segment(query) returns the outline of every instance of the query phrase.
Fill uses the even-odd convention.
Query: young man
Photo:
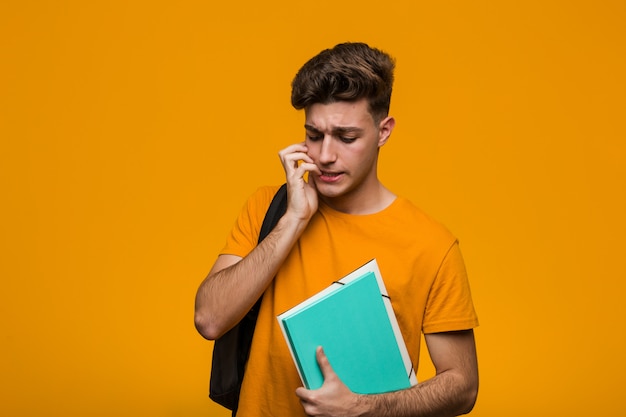
[[[277,187],[263,187],[249,199],[213,267],[197,291],[195,321],[198,331],[207,339],[217,339],[239,321],[263,293],[263,300],[242,388],[238,416],[453,416],[469,412],[474,405],[478,388],[478,374],[473,329],[477,324],[464,265],[455,237],[404,198],[397,196],[379,181],[377,174],[378,151],[388,140],[396,122],[388,115],[393,79],[394,62],[387,54],[360,43],[347,43],[322,52],[301,67],[292,84],[292,104],[297,109],[304,109],[306,140],[278,152],[287,178],[288,209],[273,231],[257,246],[256,242],[265,212]],[[303,388],[275,317],[373,258],[377,259],[414,366],[417,370],[422,331],[437,375],[409,389],[376,395],[359,395],[351,392],[335,374],[321,348],[316,356],[326,381],[318,391]]]

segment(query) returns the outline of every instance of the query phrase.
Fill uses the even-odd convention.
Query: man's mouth
[[[342,174],[342,172],[321,171],[320,178],[322,181],[329,182],[333,182],[338,180]]]

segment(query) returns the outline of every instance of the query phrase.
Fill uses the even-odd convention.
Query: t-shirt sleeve
[[[225,245],[219,254],[222,255],[227,254],[245,257],[256,247],[262,223],[266,212],[274,195],[279,187],[266,186],[258,189],[247,201],[240,212],[230,233],[227,238]]]
[[[427,301],[423,324],[423,330],[424,334],[471,329],[478,326],[478,321],[472,300],[470,288],[465,266],[458,243],[456,241],[446,253],[432,286]]]

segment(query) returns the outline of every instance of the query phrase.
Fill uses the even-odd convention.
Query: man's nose
[[[326,135],[323,139],[321,145],[319,157],[319,162],[322,164],[327,164],[332,163],[336,161],[336,151],[333,140],[331,136]]]

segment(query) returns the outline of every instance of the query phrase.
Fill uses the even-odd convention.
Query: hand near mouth
[[[279,152],[279,156],[284,169],[286,176],[288,200],[287,213],[290,213],[299,220],[307,223],[317,210],[318,206],[318,198],[314,180],[310,177],[308,182],[304,178],[307,173],[321,175],[325,175],[323,173],[307,153],[308,149],[304,143],[298,143],[287,147]]]

